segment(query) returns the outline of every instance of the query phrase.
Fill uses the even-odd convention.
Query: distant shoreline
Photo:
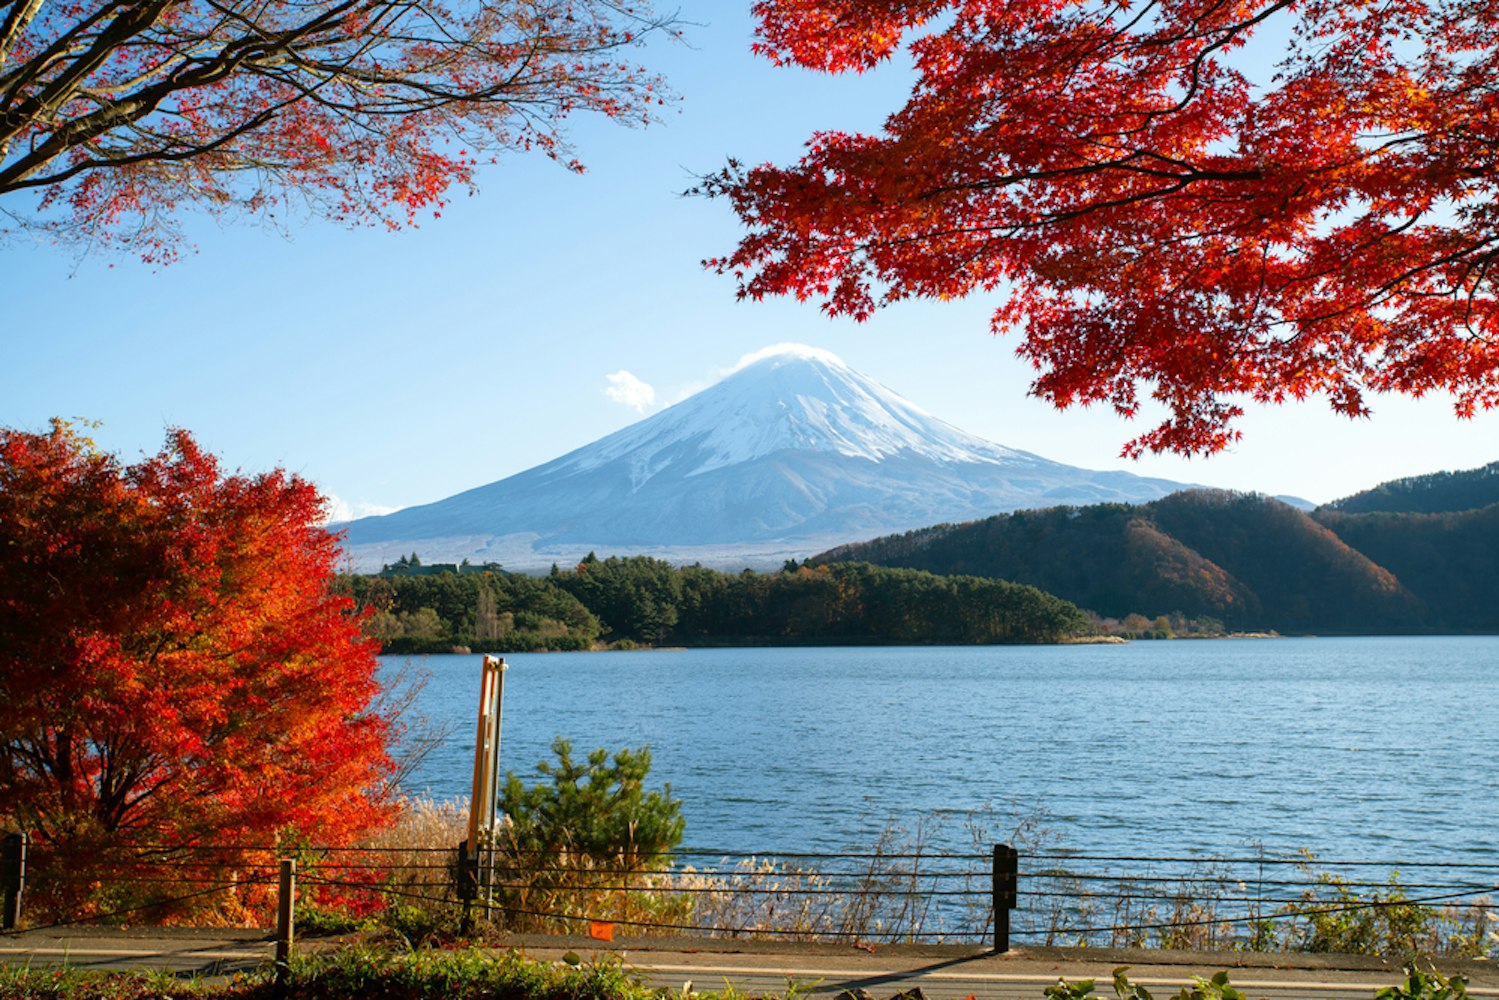
[[[924,643],[908,642],[904,643],[800,638],[793,641],[784,641],[768,638],[736,637],[732,640],[710,641],[688,644],[677,642],[659,646],[635,643],[617,645],[601,644],[586,650],[486,650],[463,646],[415,651],[381,652],[382,656],[472,655],[504,655],[570,652],[689,652],[702,649],[845,648],[922,648],[943,647],[966,648],[1038,646],[1118,645],[1146,642],[1160,642],[1192,640],[1259,639],[1280,639],[1289,637],[1277,632],[1238,632],[1221,635],[1185,635],[1159,639],[1135,639],[1112,635],[1099,635],[1070,637],[1047,643]]]

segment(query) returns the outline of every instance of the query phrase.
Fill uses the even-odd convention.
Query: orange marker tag
[[[614,938],[614,926],[612,922],[600,921],[590,921],[589,933],[592,938],[608,942],[612,942]]]

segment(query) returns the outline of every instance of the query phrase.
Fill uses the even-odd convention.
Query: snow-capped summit
[[[887,388],[853,370],[832,352],[797,344],[781,344],[745,357],[734,371],[716,385],[667,410],[609,436],[554,463],[559,470],[589,471],[628,455],[636,488],[669,464],[682,459],[680,446],[690,445],[691,468],[677,470],[690,477],[786,451],[824,452],[876,462],[902,453],[922,455],[938,462],[1004,462],[1017,453],[946,424]]]
[[[517,570],[575,561],[591,550],[604,554],[642,554],[714,565],[771,565],[847,542],[942,522],[969,520],[1023,507],[1149,500],[1181,488],[1182,484],[1117,472],[1089,472],[990,442],[945,423],[821,349],[779,344],[748,356],[723,380],[684,401],[546,464],[435,503],[348,523],[347,547],[356,565],[370,569],[414,550],[430,561],[495,561]]]

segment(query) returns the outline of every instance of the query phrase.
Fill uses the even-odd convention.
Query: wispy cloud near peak
[[[629,407],[641,413],[645,413],[655,404],[656,392],[652,386],[644,382],[629,371],[622,369],[605,377],[608,383],[603,393],[610,399]]]

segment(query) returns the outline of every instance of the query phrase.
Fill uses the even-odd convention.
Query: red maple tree
[[[911,96],[876,135],[819,132],[794,166],[731,166],[705,183],[706,193],[728,198],[750,231],[732,253],[708,264],[739,278],[741,296],[789,295],[820,300],[826,312],[862,319],[892,300],[1001,293],[993,329],[1023,335],[1018,351],[1039,370],[1032,391],[1057,405],[1104,403],[1132,418],[1147,392],[1169,408],[1169,419],[1127,444],[1125,451],[1213,452],[1235,440],[1244,398],[1267,403],[1320,395],[1344,415],[1366,415],[1369,393],[1452,393],[1460,417],[1499,404],[1499,323],[1491,268],[1499,249],[1494,197],[1499,169],[1499,3],[1494,0],[946,0],[759,0],[759,51],[773,60],[836,73],[873,67],[907,43],[917,76]]]
[[[337,539],[319,526],[323,502],[310,484],[280,471],[258,476],[228,475],[184,431],[173,431],[163,452],[125,467],[64,423],[42,434],[0,428],[0,825],[30,831],[55,857],[50,871],[120,860],[122,848],[193,844],[267,846],[290,835],[320,844],[342,844],[385,820],[391,721],[374,712],[376,648],[364,638],[350,600],[330,593]]]
[[[677,30],[643,3],[623,4],[602,0],[457,0],[451,3],[398,0],[0,0],[0,190],[15,228],[46,230],[53,238],[134,248],[149,260],[171,259],[181,244],[174,211],[189,204],[213,213],[310,210],[352,224],[405,225],[419,210],[440,208],[451,185],[472,186],[476,164],[503,151],[537,149],[576,168],[559,128],[574,111],[595,111],[631,124],[648,122],[662,99],[661,83],[625,56],[647,34]],[[15,196],[28,190],[39,196],[34,210],[20,208]]]

